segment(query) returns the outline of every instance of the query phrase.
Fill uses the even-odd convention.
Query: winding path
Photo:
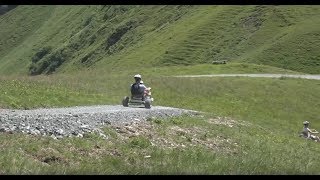
[[[189,75],[173,76],[176,77],[257,77],[274,78],[286,77],[291,78],[300,78],[307,79],[320,80],[320,75],[301,75],[283,74],[213,74],[209,75]]]

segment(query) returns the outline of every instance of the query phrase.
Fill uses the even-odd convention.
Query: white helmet
[[[141,84],[145,83],[141,80],[140,83]]]
[[[303,124],[305,125],[310,123],[308,121],[304,121]]]
[[[141,80],[141,75],[140,74],[136,74],[135,76],[134,74],[134,78],[140,78]]]

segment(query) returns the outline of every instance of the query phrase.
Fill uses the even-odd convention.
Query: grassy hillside
[[[147,6],[130,5],[126,6],[20,6],[0,17],[0,74],[34,74],[77,71],[81,69],[93,68],[114,69],[122,70],[134,67],[153,67],[179,65],[187,65],[209,63],[216,60],[224,60],[232,62],[243,62],[268,65],[306,73],[319,73],[319,38],[319,19],[320,6],[181,6]]]
[[[204,111],[202,116],[161,119],[149,119],[141,125],[130,125],[137,134],[119,133],[117,127],[108,126],[104,130],[109,139],[103,139],[96,134],[85,134],[83,138],[70,138],[55,140],[51,138],[13,133],[0,133],[0,174],[319,174],[319,144],[298,137],[303,121],[308,120],[313,128],[319,130],[320,98],[320,83],[316,80],[281,78],[277,79],[233,77],[191,78],[169,77],[173,75],[231,73],[286,73],[290,74],[309,73],[320,74],[319,57],[319,15],[320,6],[19,6],[0,17],[0,108],[27,109],[42,107],[57,107],[99,104],[121,104],[122,97],[129,94],[129,84],[133,82],[132,74],[141,73],[145,84],[151,87],[155,105],[169,106]],[[211,61],[227,60],[228,64],[214,65]]]

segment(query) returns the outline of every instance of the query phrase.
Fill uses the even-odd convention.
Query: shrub
[[[36,63],[40,60],[45,56],[50,53],[50,52],[52,48],[50,47],[42,47],[32,58],[32,62],[35,63]]]
[[[61,51],[56,51],[54,54],[49,57],[49,63],[46,69],[47,70],[46,73],[48,74],[54,72],[56,69],[57,68],[65,61],[66,57],[66,55],[60,50]]]
[[[33,61],[29,68],[29,71],[30,75],[38,75],[44,73],[49,74],[53,72],[65,61],[67,56],[63,51],[64,50],[58,50],[54,52],[53,53],[46,56],[37,61]],[[41,52],[45,52],[43,51],[42,51]],[[38,53],[40,54],[42,53]],[[40,57],[39,55],[38,57]]]

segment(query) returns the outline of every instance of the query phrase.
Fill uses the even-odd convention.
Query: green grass
[[[43,107],[53,107],[70,106],[74,106],[80,104],[85,105],[104,104],[107,100],[108,96],[106,95],[95,93],[88,93],[84,91],[79,90],[75,90],[69,89],[65,87],[61,87],[58,85],[44,85],[38,82],[33,82],[31,81],[27,82],[19,80],[0,80],[1,89],[0,92],[0,107],[3,108],[29,109]]]
[[[29,66],[36,68],[39,73],[55,73],[78,72],[89,68],[95,70],[101,69],[116,70],[131,69],[132,67],[141,68],[187,65],[207,64],[217,60],[225,60],[229,62],[241,62],[272,66],[299,72],[316,74],[320,72],[319,65],[319,51],[315,48],[319,46],[319,6],[180,6],[138,6],[130,5],[128,6],[20,6],[0,17],[0,24],[2,28],[0,32],[0,74],[30,74]],[[41,49],[49,46],[52,50],[47,55],[32,63],[32,59]]]
[[[318,113],[319,103],[313,101],[318,98],[319,82],[314,80],[282,78],[278,79],[260,78],[231,77],[199,78],[177,78],[164,76],[160,75],[165,71],[170,72],[168,75],[189,73],[193,72],[191,68],[181,68],[181,71],[172,68],[171,71],[167,68],[163,69],[159,68],[160,73],[152,71],[142,75],[146,85],[151,86],[156,105],[160,105],[187,108],[209,112],[213,112],[219,115],[227,116],[249,120],[258,123],[268,124],[269,120],[272,119],[282,124],[286,124],[293,121],[300,123],[301,119],[316,119]],[[0,102],[2,107],[21,108],[48,107],[68,105],[111,104],[120,104],[122,97],[129,94],[129,86],[132,81],[134,72],[125,72],[111,73],[100,71],[84,71],[80,74],[64,74],[53,76],[41,76],[28,78],[16,76],[5,78],[1,81],[2,86],[1,91],[2,97]],[[200,69],[199,74],[207,73],[209,68],[199,66],[194,67]],[[229,69],[240,70],[241,65],[235,65],[235,69],[231,64]],[[211,65],[213,68],[213,73],[221,69],[215,70],[216,65]]]
[[[220,74],[231,74],[254,73],[264,73],[287,74],[301,74],[301,73],[294,71],[278,68],[271,66],[263,65],[259,65],[247,63],[229,63],[225,64],[203,64],[195,65],[181,66],[159,67],[155,67],[145,70],[143,69],[140,71],[148,76],[152,76],[153,74],[157,74],[165,76],[178,75],[197,75]]]
[[[153,126],[152,136],[138,136],[122,140],[121,136],[109,136],[107,141],[96,135],[88,135],[83,138],[69,138],[61,140],[55,140],[51,138],[16,134],[1,134],[1,144],[0,148],[1,158],[0,165],[2,174],[136,174],[236,174],[319,174],[318,168],[319,164],[317,160],[319,157],[318,144],[310,141],[306,141],[296,136],[291,136],[276,130],[265,131],[259,126],[250,124],[244,125],[235,123],[232,128],[225,125],[208,123],[208,119],[212,118],[211,114],[204,117],[184,117],[180,119],[168,119],[159,124],[149,120],[148,124]],[[176,148],[169,145],[158,146],[157,138],[164,138],[180,148]],[[215,142],[214,146],[198,143],[199,139],[207,144]],[[108,129],[107,133],[115,133],[115,129]],[[197,128],[201,129],[200,133],[194,134]],[[205,134],[205,139],[200,137]],[[155,146],[150,144],[155,141]],[[178,130],[173,129],[179,126]]]
[[[105,140],[96,135],[86,135],[84,139],[70,138],[57,141],[46,137],[34,137],[27,135],[2,133],[0,146],[1,162],[0,166],[3,174],[318,174],[318,158],[319,147],[317,143],[299,138],[298,134],[302,127],[302,122],[307,119],[312,123],[312,127],[317,129],[320,125],[318,119],[320,104],[314,100],[319,99],[320,84],[315,80],[296,79],[284,78],[280,79],[232,77],[196,78],[168,78],[154,73],[148,77],[142,74],[145,82],[153,88],[154,105],[171,106],[202,111],[208,113],[203,117],[184,117],[169,119],[149,119],[153,127],[151,136],[145,133],[150,131],[142,130],[140,135],[132,138],[124,139],[110,127],[104,130],[110,139]],[[49,76],[25,77],[14,76],[1,78],[1,106],[5,107],[26,109],[38,107],[55,107],[75,105],[104,104],[119,104],[123,96],[128,94],[128,87],[133,77],[123,72],[114,73],[100,76],[90,71],[85,71],[77,76],[64,74]],[[207,122],[218,117],[229,117],[225,120],[232,123],[231,119],[237,120],[232,127]],[[165,139],[169,144],[162,143],[157,138]],[[171,148],[170,143],[174,144],[177,148]],[[151,145],[154,140],[156,145]],[[214,147],[209,145],[215,143]]]
[[[138,73],[142,74],[145,84],[152,87],[154,105],[171,106],[202,111],[206,113],[203,117],[184,117],[168,119],[152,119],[148,122],[153,134],[145,134],[149,131],[141,131],[139,135],[131,138],[124,138],[111,127],[103,129],[110,139],[105,140],[94,134],[86,135],[83,139],[71,138],[56,140],[46,137],[36,137],[17,133],[13,134],[0,133],[0,174],[319,174],[319,144],[299,138],[298,133],[302,128],[302,121],[307,120],[312,123],[312,128],[319,129],[320,97],[320,83],[316,80],[281,78],[277,79],[236,77],[186,78],[168,77],[175,75],[191,75],[229,73],[283,73],[288,74],[319,73],[319,25],[319,6],[20,6],[0,17],[0,62],[0,108],[29,109],[44,107],[58,107],[103,104],[121,104],[122,97],[129,94],[129,86],[133,80],[132,76]],[[227,117],[227,123],[232,119],[242,123],[230,126],[209,122],[218,116]],[[54,73],[51,75],[27,76],[31,64],[43,73]],[[43,57],[37,53],[47,46],[51,50]],[[215,60],[226,60],[227,64],[216,65],[210,64]]]
[[[154,82],[154,94],[157,104],[187,108],[215,113],[219,115],[234,117],[253,121],[253,122],[276,128],[272,123],[284,126],[296,126],[305,119],[313,119],[317,122],[319,111],[319,103],[314,100],[319,98],[317,92],[320,87],[318,81],[306,80],[285,79],[243,78],[193,78],[189,79],[169,78],[161,78],[160,82]]]

